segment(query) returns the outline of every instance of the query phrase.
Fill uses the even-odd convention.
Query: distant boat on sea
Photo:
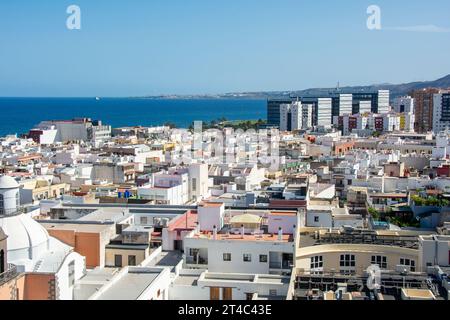
[[[100,97],[98,97],[94,98],[98,101],[100,100]]]

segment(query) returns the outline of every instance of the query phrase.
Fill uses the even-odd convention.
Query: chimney
[[[213,240],[217,240],[217,228],[215,224],[213,227]]]
[[[278,241],[282,241],[283,237],[283,231],[281,227],[279,227],[278,234]]]
[[[243,224],[241,226],[241,232],[242,238],[244,238],[245,232],[245,228]]]

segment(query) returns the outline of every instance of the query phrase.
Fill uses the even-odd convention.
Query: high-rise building
[[[267,126],[272,127],[279,127],[280,123],[280,109],[282,104],[290,104],[294,101],[290,98],[281,98],[279,99],[269,99],[267,102]]]
[[[304,103],[306,104],[302,104],[302,129],[308,129],[313,127],[313,104],[308,104]]]
[[[291,104],[281,104],[279,110],[279,122],[276,127],[279,127],[280,131],[292,131],[292,121]]]
[[[394,99],[393,104],[394,111],[398,113],[413,113],[414,111],[414,100],[412,97],[408,96],[403,96],[405,97],[399,97]]]
[[[353,100],[353,95],[351,94],[340,94],[339,97],[339,116],[348,115],[352,114],[353,110],[352,108]]]
[[[320,126],[328,127],[332,125],[332,99],[330,98],[320,98],[318,99],[317,108],[317,125]]]
[[[353,93],[353,114],[360,113],[369,112],[368,108],[370,102],[370,112],[379,114],[388,113],[390,110],[389,104],[390,100],[390,90],[379,90],[376,92],[363,92]],[[363,106],[364,110],[359,109]]]
[[[279,125],[280,131],[293,131],[303,129],[303,107],[301,101],[297,101],[290,104],[280,104],[280,121]]]
[[[430,132],[433,128],[433,114],[434,94],[439,94],[439,89],[433,88],[426,89],[422,89],[413,91],[410,95],[414,100],[414,113],[416,118],[415,131],[419,133]]]
[[[443,91],[433,95],[433,132],[438,133],[445,130],[450,127],[450,91]]]
[[[372,107],[371,101],[365,101],[361,100],[363,101],[359,101],[359,108],[357,112],[354,112],[354,114],[358,113],[360,114],[371,113]]]
[[[298,101],[291,104],[291,115],[292,113],[291,120],[291,128],[293,131],[302,129],[303,125],[303,118],[302,113],[303,115],[302,108],[302,102]]]
[[[376,112],[380,114],[385,114],[389,112],[390,112],[390,91],[388,90],[379,90],[378,93],[378,103],[377,110]]]

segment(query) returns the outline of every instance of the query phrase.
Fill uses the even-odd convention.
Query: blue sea
[[[139,125],[146,126],[155,126],[170,122],[174,123],[179,127],[187,127],[194,121],[209,121],[224,117],[230,120],[251,120],[266,119],[266,100],[236,99],[197,99],[193,100],[167,99],[121,98],[103,98],[99,100],[92,98],[0,98],[0,137],[9,134],[16,134],[26,133],[41,121],[46,120],[62,120],[80,117],[86,117],[99,120],[114,127]]]

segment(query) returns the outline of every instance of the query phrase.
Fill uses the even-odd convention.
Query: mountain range
[[[331,92],[349,93],[360,92],[371,92],[384,89],[385,90],[390,90],[391,99],[401,96],[408,95],[413,90],[422,89],[432,87],[441,88],[445,89],[450,88],[450,73],[449,75],[433,81],[414,82],[401,84],[378,84],[363,86],[349,86],[337,88],[312,88],[303,90],[285,91],[272,91],[250,92],[237,92],[212,95],[172,95],[145,97],[149,98],[184,99],[246,99],[262,99],[293,96],[325,96]]]

